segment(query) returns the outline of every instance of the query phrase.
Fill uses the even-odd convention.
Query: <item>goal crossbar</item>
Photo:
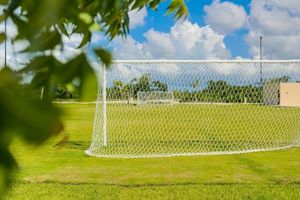
[[[257,60],[248,60],[244,59],[246,60],[113,60],[112,63],[115,64],[134,64],[139,63],[143,64],[152,63],[197,63],[199,64],[204,63],[202,64],[211,63],[219,63],[223,64],[238,63],[270,63],[268,64],[277,63],[293,63],[297,64],[300,63],[300,60]]]
[[[100,73],[99,88],[91,146],[85,153],[99,157],[119,157],[124,158],[177,156],[194,155],[212,155],[264,151],[287,148],[300,145],[300,102],[297,102],[297,88],[300,89],[300,60],[113,60],[110,70],[103,67]],[[162,103],[157,107],[137,107],[129,102],[139,102]],[[171,107],[163,105],[176,100],[177,104]],[[120,102],[116,104],[110,104],[106,102]],[[294,93],[296,97],[287,96]]]

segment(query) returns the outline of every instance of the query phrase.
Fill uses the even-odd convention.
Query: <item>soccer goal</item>
[[[152,91],[148,92],[137,92],[137,103],[138,105],[153,104],[171,104],[176,102],[174,98],[173,92],[171,91]]]
[[[99,75],[99,89],[91,144],[86,153],[90,156],[128,158],[203,155],[230,154],[275,150],[300,146],[300,61],[295,60],[277,61],[230,60],[226,61],[160,60],[124,60],[113,62],[109,69],[103,68]]]

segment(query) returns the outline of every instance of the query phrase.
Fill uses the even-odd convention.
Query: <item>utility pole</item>
[[[5,57],[4,60],[4,66],[6,69],[7,65],[7,11],[5,8],[3,11],[5,15],[4,26],[5,39],[4,44],[5,47],[4,52],[5,55],[3,56]]]
[[[264,37],[260,36],[260,61],[261,61],[262,61],[263,57],[263,38]],[[262,86],[263,82],[263,64],[260,62],[260,83]]]

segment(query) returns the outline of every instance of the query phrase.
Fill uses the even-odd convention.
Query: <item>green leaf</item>
[[[8,3],[8,0],[0,0],[0,5],[4,5]]]
[[[66,64],[59,70],[60,78],[59,82],[66,85],[70,83],[77,84],[77,85],[79,89],[79,95],[81,100],[95,100],[96,97],[97,85],[96,77],[94,72],[87,60],[85,55],[83,54],[82,54],[77,57],[73,59]],[[75,80],[78,82],[74,83],[74,81]]]
[[[30,72],[30,73],[34,74],[34,76],[31,82],[31,87],[35,89],[39,89],[39,90],[43,87],[45,92],[44,93],[44,99],[46,99],[50,101],[54,99],[57,86],[59,83],[60,71],[58,71],[62,68],[63,64],[58,61],[54,56],[40,56],[35,58],[34,58],[27,66],[18,73],[22,73],[21,74],[25,72],[26,73]]]
[[[89,31],[91,32],[100,31],[101,30],[101,26],[99,24],[95,23],[91,24],[89,27]]]
[[[93,21],[93,20],[92,16],[88,13],[82,12],[84,13],[80,13],[79,16],[78,16],[80,20],[82,20],[85,24],[90,25]]]
[[[4,13],[0,15],[0,22],[2,22],[6,19],[6,15]]]
[[[23,39],[25,37],[30,36],[32,35],[28,34],[28,29],[26,29],[27,25],[27,23],[22,20],[17,16],[13,14],[11,14],[10,17],[15,25],[18,27],[18,30],[23,30],[19,32],[16,38],[17,39]]]
[[[5,192],[5,191],[11,183],[12,181],[11,177],[10,177],[13,171],[15,171],[17,168],[17,164],[13,156],[9,151],[7,146],[2,144],[0,144],[0,150],[1,154],[0,161],[0,198]],[[0,134],[0,140],[3,139]]]
[[[63,128],[59,119],[60,112],[50,103],[54,96],[57,88],[59,84],[71,85],[78,88],[81,99],[95,99],[97,84],[95,73],[88,62],[84,54],[77,56],[65,64],[59,62],[53,56],[49,55],[52,50],[62,45],[62,34],[69,36],[72,33],[77,33],[84,36],[78,48],[81,48],[90,42],[93,30],[98,30],[107,35],[111,40],[117,36],[121,36],[125,37],[129,32],[129,21],[128,12],[132,10],[138,10],[147,7],[155,10],[163,0],[103,0],[99,1],[91,0],[80,0],[76,1],[66,0],[0,0],[0,4],[8,8],[8,13],[0,15],[0,23],[8,17],[12,19],[18,30],[17,36],[12,40],[25,40],[29,42],[29,47],[24,51],[36,55],[41,53],[48,56],[39,56],[29,63],[21,72],[34,72],[34,77],[30,86],[28,87],[20,83],[20,79],[19,74],[6,70],[0,70],[0,144],[5,140],[8,145],[12,136],[17,135],[31,143],[38,144],[44,141],[52,135],[57,133]],[[175,13],[176,19],[187,16],[187,9],[183,0],[172,0],[168,8],[167,14]],[[112,57],[110,53],[101,47],[95,51],[103,64],[107,66],[111,63]],[[45,98],[40,100],[39,92],[32,92],[32,90],[39,90],[42,86],[44,89]],[[69,34],[64,22],[75,25]],[[6,146],[0,146],[0,158],[7,149]],[[6,40],[2,33],[0,36],[0,42]],[[2,137],[4,133],[9,132],[8,137]],[[96,17],[98,25],[92,23]],[[13,12],[18,9],[22,12]]]
[[[48,66],[49,66],[49,64],[53,62],[51,56],[40,56],[36,57],[32,60],[31,61],[27,66],[20,71],[21,73],[25,72],[38,71]]]
[[[9,152],[7,147],[6,145],[1,143],[0,146],[1,157],[0,158],[0,164],[6,168],[10,169],[11,168],[16,168],[17,166],[17,164],[11,153]]]
[[[53,49],[61,42],[61,35],[56,31],[52,31],[54,32],[45,32],[40,35],[36,38],[31,38],[31,45],[26,49],[22,52],[32,52],[43,51]]]
[[[65,35],[69,37],[70,36],[66,28],[64,23],[62,22],[63,23],[59,23],[58,25],[61,32]]]
[[[176,19],[185,18],[187,17],[188,13],[188,9],[185,4],[184,0],[172,0],[170,4],[167,9],[167,14],[170,14],[175,12],[175,14],[174,14],[176,18]]]
[[[104,65],[109,66],[112,62],[112,54],[106,50],[102,48],[94,50],[97,56],[99,56],[100,60]]]
[[[80,44],[77,48],[81,48],[85,45],[90,41],[92,35],[91,32],[88,31],[88,32],[83,33],[83,38]]]
[[[6,38],[5,34],[4,33],[0,33],[0,43],[4,42]]]
[[[98,87],[96,78],[95,73],[92,68],[88,65],[87,65],[81,69],[81,71],[84,75],[82,78],[81,85],[80,94],[79,92],[80,98],[81,100],[86,101],[95,101],[97,96],[97,87]]]
[[[21,2],[22,1],[16,0],[11,0],[11,1],[8,7],[8,11],[9,13],[13,13],[14,10],[20,6]]]
[[[49,84],[49,82],[51,75],[49,72],[38,72],[34,77],[31,82],[31,85],[35,88],[40,88],[44,86]]]
[[[20,86],[17,80],[19,79],[15,72],[10,72],[7,70],[2,70],[0,73],[0,78],[2,81],[0,87],[0,111],[1,109],[0,124],[5,126],[7,130],[8,128],[12,131],[16,133],[22,138],[31,143],[39,144],[43,142],[52,135],[57,133],[61,131],[62,125],[59,119],[60,114],[59,110],[54,107],[51,102],[40,101],[39,95],[26,95],[30,93],[23,90],[29,90],[29,88],[22,87],[20,91]]]

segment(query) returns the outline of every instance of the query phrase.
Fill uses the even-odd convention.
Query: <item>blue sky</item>
[[[264,36],[264,59],[296,59],[300,58],[300,53],[296,52],[300,43],[300,23],[300,2],[293,0],[203,0],[190,0],[186,1],[190,15],[185,23],[180,22],[176,22],[172,16],[166,16],[165,12],[168,5],[169,1],[164,2],[159,6],[158,11],[149,10],[143,10],[139,13],[132,13],[130,18],[133,25],[127,41],[122,41],[118,38],[108,46],[113,50],[116,58],[123,59],[258,59],[259,53],[259,37]],[[188,47],[177,43],[184,42],[189,43],[193,40],[195,42]],[[173,38],[178,34],[183,37],[181,41],[180,38]],[[194,51],[199,51],[198,58]],[[185,34],[182,29],[187,29]],[[191,34],[190,42],[188,34]],[[100,41],[94,41],[95,45]],[[155,51],[159,51],[160,55]]]
[[[159,6],[158,11],[148,10],[148,15],[145,19],[145,24],[133,29],[130,33],[133,38],[138,41],[141,42],[145,41],[145,37],[143,35],[146,31],[152,28],[158,31],[165,32],[169,32],[171,27],[176,23],[173,17],[165,15],[165,11],[170,1],[166,1]],[[235,32],[229,35],[225,38],[225,45],[229,48],[231,52],[234,57],[238,56],[243,57],[250,57],[249,52],[249,48],[246,42],[244,37],[248,32],[245,28]],[[205,26],[206,24],[204,19],[205,17],[204,6],[208,6],[212,4],[213,0],[191,0],[186,2],[189,10],[189,15],[188,20],[201,26]],[[249,8],[250,0],[237,0],[231,1],[237,5],[243,6],[246,12],[249,13]]]
[[[165,15],[165,11],[170,1],[166,1],[159,6],[158,11],[148,10],[148,15],[145,19],[146,22],[144,26],[135,28],[136,29],[131,30],[131,34],[133,35],[136,40],[142,41],[144,40],[143,35],[143,33],[147,31],[148,29],[153,28],[160,31],[166,32],[170,30],[171,26],[173,26],[175,22],[174,18],[170,15],[170,16]],[[204,6],[206,6],[212,4],[213,0],[188,0],[187,4],[189,11],[189,16],[188,18],[191,22],[196,23],[202,26],[206,25],[204,19],[205,14],[204,10]],[[243,7],[247,10],[245,11],[249,12],[249,6],[250,0],[239,0],[235,1],[231,1],[238,5],[244,6]]]
[[[170,28],[175,22],[173,16],[166,16],[164,13],[165,9],[168,5],[167,1],[160,6],[158,11],[152,11],[152,10],[148,12],[149,16],[146,19],[145,26],[134,29],[131,34],[136,40],[140,41],[144,41],[143,33],[148,29],[153,28],[158,31],[169,32]],[[248,31],[244,29],[232,33],[225,38],[225,44],[230,50],[233,56],[249,57],[249,48],[247,44],[244,40],[244,37]],[[192,23],[196,23],[202,26],[206,26],[204,18],[205,16],[204,7],[212,4],[213,0],[190,0],[187,4],[189,11],[189,15],[190,13],[189,19]],[[249,12],[249,8],[250,0],[238,0],[234,1],[230,1],[238,5],[242,5],[248,14]]]
[[[158,11],[144,9],[130,12],[130,27],[131,31],[126,40],[119,37],[110,42],[101,34],[93,33],[93,38],[90,44],[90,48],[97,46],[108,47],[113,53],[115,59],[190,59],[201,60],[230,59],[259,59],[259,37],[264,36],[263,47],[263,55],[264,59],[300,59],[300,4],[299,0],[186,0],[190,15],[186,21],[182,21],[176,22],[172,16],[166,16],[165,12],[170,0],[160,4]],[[58,51],[54,52],[57,58],[66,61],[82,51],[75,48],[81,42],[82,36],[74,34],[69,38],[64,38],[64,52]],[[18,55],[18,57],[14,56],[11,44],[8,44],[8,63],[13,66],[18,66],[18,63],[22,63],[27,62],[28,58]],[[8,35],[12,37],[17,34],[17,29],[10,20],[8,23]],[[22,50],[26,44],[18,43],[14,45],[15,51]],[[3,61],[4,49],[3,43],[0,47],[0,62]],[[0,31],[4,29],[3,22],[0,26]]]
[[[130,13],[131,31],[126,40],[117,38],[108,45],[113,52],[114,58],[122,60],[131,59],[137,60],[150,59],[170,59],[183,60],[190,59],[197,60],[242,59],[259,59],[259,40],[260,36],[264,36],[263,58],[276,60],[281,59],[300,59],[300,53],[298,49],[300,45],[300,2],[295,0],[190,0],[187,3],[190,14],[186,21],[176,22],[172,16],[166,16],[165,12],[168,2],[161,4],[157,11],[147,10],[142,10],[138,13],[134,12]],[[258,65],[224,65],[208,66],[208,74],[199,73],[199,68],[187,67],[180,65],[168,65],[164,68],[161,63],[154,73],[151,71],[153,66],[148,66],[139,65],[135,66],[125,65],[115,66],[113,76],[109,80],[121,80],[125,79],[128,81],[134,77],[138,77],[148,69],[150,74],[159,77],[167,71],[166,80],[174,78],[178,81],[183,84],[193,79],[192,74],[203,80],[202,85],[207,80],[221,77],[233,81],[238,80],[240,85],[245,83],[240,81],[253,81],[249,84],[254,84],[260,81],[260,70]],[[299,78],[299,69],[292,65],[283,66],[281,65],[268,65],[264,64],[264,77],[278,77],[282,75],[287,75],[291,77],[295,80]],[[103,43],[103,38],[100,37],[92,42],[94,45],[98,43]],[[186,71],[188,77],[183,77]],[[174,74],[170,75],[173,72],[179,72]],[[190,72],[194,69],[198,70]]]

